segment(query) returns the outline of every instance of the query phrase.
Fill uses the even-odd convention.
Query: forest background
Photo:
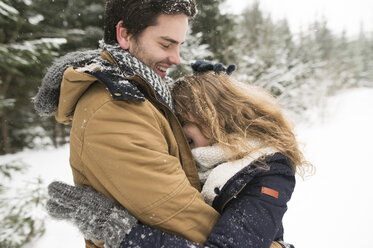
[[[187,41],[182,48],[182,64],[172,70],[170,76],[176,78],[190,72],[189,63],[196,59],[207,59],[222,62],[226,64],[235,63],[238,67],[234,77],[244,82],[261,86],[272,92],[286,109],[289,116],[296,122],[302,121],[308,108],[325,104],[326,97],[334,95],[344,89],[363,87],[373,87],[373,33],[367,33],[362,29],[358,35],[353,37],[347,36],[345,32],[336,33],[329,28],[326,20],[315,20],[307,29],[297,33],[291,32],[286,19],[273,21],[270,14],[262,12],[259,2],[254,2],[239,14],[225,13],[220,9],[225,0],[198,0],[199,15],[192,21]],[[57,148],[69,142],[69,127],[58,124],[50,117],[41,117],[34,111],[32,100],[37,91],[47,67],[58,57],[72,51],[86,49],[96,49],[102,36],[104,0],[0,0],[0,155],[11,154],[27,149],[41,149],[52,146]],[[40,180],[35,182],[27,189],[29,193],[20,205],[10,202],[7,186],[2,179],[0,183],[0,210],[3,214],[0,223],[0,247],[21,247],[44,232],[43,221],[32,217],[28,214],[29,210],[41,204],[45,199],[45,191]],[[0,176],[10,179],[26,167],[25,162],[19,161],[4,164],[0,159]],[[9,232],[14,234],[10,239]]]

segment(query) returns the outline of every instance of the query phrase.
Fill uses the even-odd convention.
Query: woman
[[[214,64],[202,61],[198,61],[192,65],[195,74],[179,79],[171,88],[176,113],[182,125],[198,167],[200,179],[203,186],[202,194],[207,202],[213,206],[222,215],[204,245],[210,247],[292,247],[283,242],[283,231],[282,218],[287,209],[287,203],[290,199],[295,185],[295,171],[302,175],[308,165],[299,149],[291,126],[285,118],[280,107],[272,96],[262,89],[235,82],[230,76],[234,66],[226,68],[220,64]],[[50,186],[49,191],[52,198],[49,202],[49,212],[54,217],[72,219],[90,239],[104,241],[110,247],[116,247],[124,237],[121,247],[180,247],[199,246],[188,241],[140,224],[132,227],[128,223],[134,220],[126,215],[122,218],[117,216],[125,213],[109,202],[104,209],[81,202],[75,202],[80,209],[76,211],[71,202],[71,195],[79,196],[98,197],[104,202],[110,201],[89,189],[70,187],[57,182]],[[81,217],[82,213],[92,213],[85,219]],[[60,194],[63,187],[67,193]],[[69,208],[65,208],[66,201]]]

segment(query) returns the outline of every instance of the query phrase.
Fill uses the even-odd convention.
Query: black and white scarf
[[[102,41],[100,44],[100,49],[74,52],[68,54],[55,60],[52,66],[48,68],[38,92],[33,100],[35,108],[41,116],[52,116],[57,109],[60,91],[60,87],[62,80],[64,71],[71,66],[78,68],[77,70],[91,74],[95,76],[105,84],[114,98],[132,99],[144,101],[145,97],[138,89],[135,82],[129,82],[126,78],[137,74],[147,81],[155,91],[159,100],[173,110],[172,100],[168,85],[173,82],[169,77],[164,80],[150,68],[133,56],[127,51],[122,49],[119,44],[113,45],[106,44]],[[103,49],[109,52],[120,68],[102,59],[100,55]]]
[[[103,68],[104,70],[109,69],[111,73],[121,73],[117,76],[128,77],[134,75],[138,75],[145,79],[155,91],[159,99],[163,102],[171,109],[173,109],[172,102],[171,94],[168,85],[172,83],[172,79],[168,77],[164,80],[150,68],[138,59],[125,50],[120,47],[119,44],[112,45],[101,42],[100,46],[102,49],[108,51],[119,66],[121,71],[118,70],[118,67],[112,67],[111,69],[106,67]],[[132,83],[126,80],[120,80],[119,83],[122,84]],[[107,65],[101,58],[96,58],[100,61]],[[142,92],[138,92],[138,96],[143,96]]]

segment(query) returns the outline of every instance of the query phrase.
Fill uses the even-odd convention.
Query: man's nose
[[[179,65],[180,63],[180,52],[179,47],[177,47],[171,51],[169,57],[169,62],[175,65]]]

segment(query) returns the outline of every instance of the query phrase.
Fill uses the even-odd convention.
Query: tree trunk
[[[67,143],[67,142],[66,138],[68,134],[67,134],[66,130],[66,126],[62,124],[59,124],[61,132],[61,137],[60,144],[61,146]]]
[[[11,153],[10,142],[8,128],[8,121],[6,120],[5,113],[4,115],[0,117],[1,127],[1,138],[2,142],[0,143],[0,147],[2,148],[0,153],[7,154]],[[6,112],[5,110],[4,112]]]
[[[5,107],[1,112],[0,115],[0,124],[1,132],[0,153],[7,154],[11,153],[11,149],[9,135],[8,120],[6,119],[6,115],[7,111]],[[6,99],[6,94],[13,76],[9,74],[8,73],[3,81],[2,79],[2,84],[0,84],[0,99]]]
[[[7,91],[13,78],[14,77],[10,74],[6,74],[4,77],[4,79],[0,78],[0,98],[6,99],[6,97]]]
[[[54,147],[56,147],[56,148],[63,145],[67,143],[66,136],[67,138],[68,133],[67,133],[65,125],[60,124],[53,120],[52,120],[54,124],[52,132],[52,139]]]
[[[58,122],[57,124],[54,120],[50,120],[53,122],[52,138],[51,136],[52,139],[53,145],[56,149],[58,146]]]

